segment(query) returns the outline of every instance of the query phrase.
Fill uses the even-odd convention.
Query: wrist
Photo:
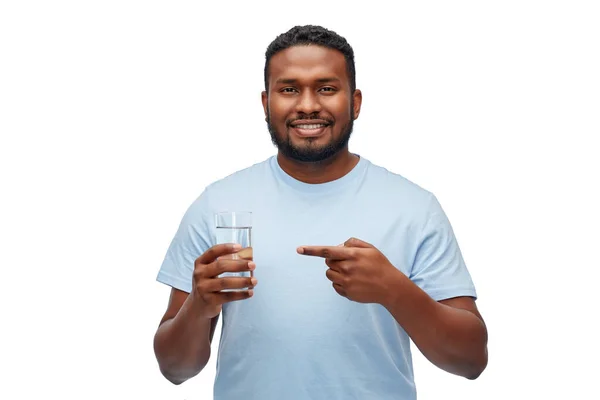
[[[383,284],[382,297],[380,304],[389,310],[392,307],[402,301],[402,297],[406,295],[406,288],[408,283],[412,283],[407,276],[399,270],[392,266],[389,273],[383,275]]]
[[[391,274],[388,278],[385,298],[382,304],[395,318],[401,325],[408,324],[412,321],[423,320],[425,315],[433,317],[437,303],[425,292],[417,285],[408,278],[405,274],[396,269],[397,273]]]
[[[196,321],[201,322],[205,320],[210,320],[210,317],[206,316],[207,312],[206,307],[202,303],[198,297],[201,296],[193,289],[187,298],[183,306],[182,305],[182,310],[185,310],[184,314],[186,319],[190,321]]]

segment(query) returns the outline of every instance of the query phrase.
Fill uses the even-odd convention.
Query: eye
[[[297,91],[295,88],[291,87],[287,87],[280,90],[283,93],[293,93]]]
[[[324,87],[319,89],[320,92],[331,93],[336,92],[336,89],[332,87]]]

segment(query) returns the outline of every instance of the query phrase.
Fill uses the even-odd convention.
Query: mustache
[[[289,126],[296,121],[301,120],[320,120],[324,121],[329,125],[333,124],[334,121],[330,118],[317,115],[313,114],[314,115],[300,115],[297,117],[286,120],[286,126],[290,127]]]

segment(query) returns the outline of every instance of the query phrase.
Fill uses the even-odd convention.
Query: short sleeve
[[[475,288],[466,266],[449,220],[446,215],[436,197],[432,195],[426,223],[423,229],[410,275],[410,279],[436,301],[461,296],[477,297]]]
[[[164,259],[157,276],[157,281],[188,293],[191,292],[193,272],[195,260],[202,254],[211,247],[213,242],[211,229],[212,223],[207,191],[204,191],[191,205],[183,216],[177,231],[168,248]]]

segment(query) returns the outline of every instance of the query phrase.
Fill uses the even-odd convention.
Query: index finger
[[[219,257],[225,255],[234,253],[242,248],[240,244],[226,243],[216,245],[210,248],[199,257],[198,257],[197,261],[203,264],[208,264],[214,261]]]
[[[351,259],[350,251],[352,249],[338,246],[302,246],[297,248],[297,253],[304,255],[313,256],[325,258],[333,260],[342,260]]]

